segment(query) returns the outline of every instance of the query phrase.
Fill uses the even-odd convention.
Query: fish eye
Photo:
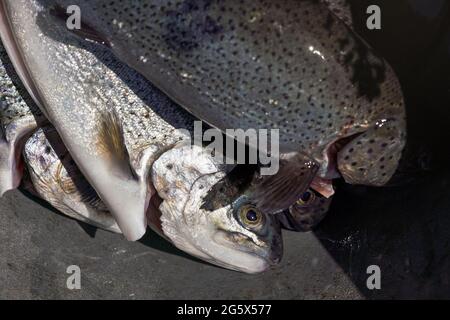
[[[310,190],[308,190],[304,192],[296,202],[297,205],[304,206],[308,205],[314,201],[316,196],[314,192]]]
[[[245,225],[248,226],[254,227],[258,226],[262,224],[264,219],[263,215],[259,209],[252,205],[244,205],[240,210],[240,214],[239,214],[241,222]]]

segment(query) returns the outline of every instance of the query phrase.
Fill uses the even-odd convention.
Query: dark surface
[[[328,216],[316,232],[322,243],[367,298],[450,298],[450,172],[448,164],[450,160],[450,108],[450,2],[438,0],[418,0],[378,1],[354,0],[353,12],[360,12],[370,4],[378,4],[382,8],[383,28],[379,31],[368,31],[360,18],[355,20],[355,29],[393,65],[401,81],[406,100],[408,123],[408,142],[399,171],[388,188],[369,188],[341,185]],[[367,276],[359,266],[372,264],[380,265],[382,275],[382,290],[369,291],[361,283]]]
[[[253,298],[272,299],[306,298],[345,299],[361,297],[353,284],[312,234],[285,233],[286,252],[282,264],[272,271],[259,275],[248,275],[226,270],[190,259],[153,233],[149,233],[142,242],[128,242],[120,235],[98,230],[93,238],[74,220],[64,217],[38,204],[17,191],[6,193],[0,202],[0,298],[53,299],[101,299],[106,298],[119,299],[170,299],[175,298],[186,299]],[[66,267],[77,264],[81,269],[81,290],[69,290],[66,286]]]
[[[150,234],[140,243],[127,243],[121,236],[102,231],[96,231],[55,213],[26,197],[18,191],[8,193],[0,202],[0,298],[283,298],[450,298],[450,171],[448,167],[450,139],[450,45],[449,2],[439,0],[354,0],[355,29],[390,61],[399,75],[405,94],[407,105],[409,138],[403,161],[391,187],[381,188],[358,187],[339,184],[336,197],[328,216],[314,233],[301,233],[285,232],[285,255],[280,267],[261,275],[251,276],[217,268],[189,258],[155,235]],[[369,32],[364,26],[365,10],[369,4],[380,4],[383,11],[383,30]],[[80,265],[82,273],[82,290],[71,291],[66,288],[66,267],[73,264]],[[381,267],[381,290],[369,291],[366,287],[366,268],[373,263]]]

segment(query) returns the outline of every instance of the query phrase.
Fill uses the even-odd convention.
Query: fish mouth
[[[254,274],[263,272],[279,263],[282,257],[282,243],[281,238],[274,237],[268,247],[264,248],[255,244],[251,238],[239,232],[230,231],[221,229],[217,229],[213,238],[214,242],[223,249],[220,254],[220,265],[227,267],[227,268]],[[234,256],[231,261],[226,261],[224,258],[227,250],[231,250]]]
[[[323,196],[327,199],[334,195],[333,180],[336,179],[342,178],[342,175],[338,167],[338,155],[340,151],[346,147],[346,145],[359,136],[364,133],[361,132],[337,139],[328,145],[325,149],[323,154],[324,162],[326,163],[325,168],[320,171],[314,178],[311,183],[310,187],[317,192]]]
[[[273,222],[277,224],[273,233],[264,237],[265,239],[258,238],[263,244],[257,244],[253,238],[237,230],[230,230],[217,225],[211,220],[211,225],[214,229],[210,246],[218,246],[220,250],[208,250],[207,254],[210,255],[214,264],[230,269],[252,274],[263,272],[279,263],[281,259],[283,251],[280,226],[275,218],[269,217]],[[205,178],[210,176],[212,181],[218,180],[214,177],[222,172],[218,172],[210,173],[199,176],[192,184],[188,198],[183,207],[183,211],[188,210],[186,206],[194,195],[193,190],[204,190],[202,194],[195,197],[202,198],[208,193],[209,187],[198,188],[199,184],[205,185]]]

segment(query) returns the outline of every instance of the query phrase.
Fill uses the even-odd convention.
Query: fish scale
[[[28,105],[23,96],[27,96],[26,91],[22,90],[20,86],[20,81],[16,75],[12,72],[13,67],[2,44],[0,42],[0,196],[7,191],[16,188],[19,184],[23,173],[22,162],[20,158],[21,149],[27,138],[37,127],[36,120],[43,120],[43,117],[37,106],[33,104],[30,97],[27,97]]]
[[[282,154],[293,152],[309,154],[320,166],[318,177],[329,178],[331,172],[338,172],[348,183],[381,186],[388,181],[396,169],[404,144],[406,134],[404,103],[400,85],[392,68],[357,35],[321,2],[312,0],[254,1],[176,0],[167,2],[155,0],[133,1],[42,0],[41,3],[56,4],[62,8],[74,3],[81,8],[85,36],[94,34],[108,45],[117,57],[137,70],[192,114],[223,131],[227,129],[280,129],[280,150]],[[333,144],[347,137],[353,137],[338,155],[332,155],[328,152]],[[294,193],[300,191],[296,186],[298,180],[281,176]],[[264,195],[276,194],[276,183]],[[359,148],[373,140],[377,142],[370,148]],[[286,163],[295,167],[297,158]],[[270,195],[267,201],[277,202]]]
[[[247,200],[245,187],[238,189],[233,181],[229,181],[227,173],[230,169],[213,158],[210,151],[181,141],[186,139],[195,119],[153,87],[141,76],[115,58],[109,50],[95,43],[83,41],[76,37],[48,12],[51,8],[30,0],[0,1],[0,14],[3,24],[0,29],[2,38],[7,40],[9,51],[18,72],[25,79],[60,138],[60,143],[53,144],[64,150],[47,153],[47,141],[40,131],[30,139],[25,151],[28,166],[33,170],[35,184],[56,207],[75,210],[84,205],[93,205],[96,211],[100,199],[115,219],[122,233],[130,240],[136,240],[144,234],[148,224],[181,250],[214,264],[235,270],[251,273],[261,272],[280,261],[282,254],[282,246],[280,226],[276,218],[262,212]],[[76,165],[70,163],[64,167],[77,176],[71,177],[69,172],[59,170],[66,160],[58,156],[68,152]],[[225,183],[228,187],[224,194],[210,190],[218,183]],[[105,215],[97,220],[103,227],[111,221],[111,216]],[[65,196],[60,191],[73,191],[75,185],[84,187]],[[41,163],[52,163],[54,169],[45,170]],[[246,214],[250,210],[253,221],[248,220]],[[14,34],[14,42],[4,34]],[[187,221],[197,221],[193,225]]]

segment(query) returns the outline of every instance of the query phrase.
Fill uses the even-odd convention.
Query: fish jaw
[[[226,268],[247,273],[258,273],[264,271],[281,260],[282,252],[282,244],[280,227],[276,218],[270,215],[265,216],[265,222],[263,230],[255,231],[244,227],[235,216],[236,204],[234,199],[228,199],[228,204],[224,205],[222,198],[229,189],[223,190],[219,195],[212,194],[215,185],[227,178],[227,172],[207,152],[196,146],[184,145],[170,150],[163,154],[154,164],[152,168],[152,178],[155,188],[162,200],[160,205],[162,229],[165,236],[180,249],[207,262]]]

